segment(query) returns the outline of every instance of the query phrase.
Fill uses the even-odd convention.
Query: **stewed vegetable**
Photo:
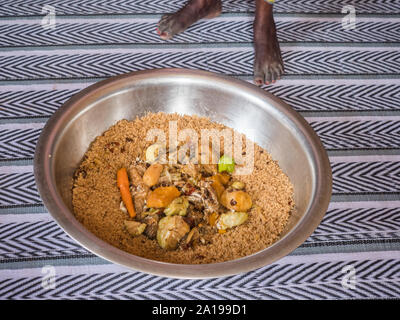
[[[154,163],[145,171],[143,177],[143,181],[147,186],[151,187],[157,184],[159,180],[161,174],[163,170],[163,165],[156,163]]]
[[[228,209],[236,211],[245,211],[249,210],[252,206],[252,202],[251,198],[249,194],[241,190],[230,190],[228,189],[224,191],[224,192],[221,196],[221,204],[227,208]]]
[[[233,158],[226,156],[221,157],[217,167],[211,164],[201,165],[189,162],[173,164],[162,164],[158,162],[160,154],[165,147],[159,144],[153,144],[145,152],[146,163],[138,162],[130,167],[131,185],[129,197],[126,193],[129,188],[129,181],[118,182],[124,191],[122,195],[121,210],[129,213],[134,220],[126,220],[124,223],[126,231],[133,236],[145,236],[151,239],[156,239],[160,247],[166,250],[187,249],[196,245],[203,245],[208,244],[203,235],[223,233],[246,222],[248,218],[248,211],[252,206],[252,200],[250,196],[245,190],[245,184],[237,180],[233,180],[231,175],[235,166]],[[132,207],[126,198],[134,199],[137,215],[131,215]]]
[[[172,250],[176,249],[180,241],[190,230],[189,225],[185,222],[181,216],[173,215],[175,216],[167,216],[161,219],[159,223],[157,234],[157,241],[161,247],[168,250]]]
[[[217,228],[220,230],[225,230],[229,228],[232,228],[239,225],[243,224],[248,218],[248,214],[245,212],[227,212],[229,213],[225,213],[220,216],[217,222]]]
[[[175,215],[185,216],[188,208],[189,206],[189,202],[186,197],[182,196],[175,199],[165,208],[164,213],[164,214],[168,216]]]
[[[174,186],[166,186],[164,187],[159,187],[155,189],[156,190],[150,192],[147,198],[147,206],[151,208],[164,208],[168,206],[174,199],[180,196],[180,193],[178,189]]]

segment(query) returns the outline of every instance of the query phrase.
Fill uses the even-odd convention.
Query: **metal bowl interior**
[[[290,107],[279,99],[263,90],[245,82],[209,72],[178,69],[161,69],[135,72],[118,76],[96,83],[74,96],[53,115],[44,128],[37,144],[34,163],[35,176],[40,194],[47,209],[61,227],[80,244],[97,255],[115,263],[137,270],[158,275],[182,278],[202,278],[231,275],[252,270],[273,262],[291,252],[307,239],[321,221],[330,201],[331,191],[331,170],[327,155],[319,139],[307,122]],[[289,222],[279,240],[269,247],[252,255],[227,262],[197,265],[189,265],[166,263],[138,257],[111,246],[95,236],[87,230],[75,219],[72,208],[71,193],[73,174],[92,141],[120,119],[131,119],[149,112],[163,111],[169,113],[194,114],[208,117],[213,121],[220,122],[245,134],[252,130],[254,141],[269,151],[290,179],[294,186],[294,198],[296,205]]]

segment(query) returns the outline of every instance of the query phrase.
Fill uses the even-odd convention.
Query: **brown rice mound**
[[[93,141],[75,174],[73,190],[73,205],[76,218],[90,231],[98,237],[110,244],[132,254],[150,259],[173,263],[188,264],[214,263],[235,259],[258,252],[274,243],[285,228],[294,205],[292,184],[268,152],[254,143],[254,171],[249,175],[233,176],[237,179],[244,182],[254,204],[250,210],[248,220],[240,226],[230,229],[224,234],[215,233],[207,239],[207,244],[201,244],[185,250],[168,251],[161,248],[156,240],[152,240],[143,235],[132,237],[123,226],[128,217],[120,209],[121,196],[116,183],[116,171],[122,167],[129,167],[133,159],[144,157],[144,150],[155,141],[146,141],[147,130],[158,128],[163,130],[167,137],[169,121],[177,121],[178,129],[192,128],[200,134],[200,129],[216,129],[221,130],[227,127],[203,117],[160,113],[150,113],[133,121],[121,120]]]

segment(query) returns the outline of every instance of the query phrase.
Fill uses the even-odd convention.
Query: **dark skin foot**
[[[221,0],[190,0],[184,7],[175,13],[163,15],[158,24],[157,32],[163,40],[167,40],[172,38],[175,35],[182,32],[186,29],[191,25],[197,21],[204,18],[212,18],[218,16],[221,12]]]
[[[256,0],[256,14],[254,22],[254,44],[255,50],[254,73],[254,81],[256,85],[275,83],[276,80],[279,80],[284,71],[283,62],[278,40],[277,38],[275,25],[272,12],[272,4],[267,3],[265,0]]]

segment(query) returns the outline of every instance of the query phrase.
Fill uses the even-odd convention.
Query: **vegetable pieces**
[[[233,173],[235,168],[235,164],[234,159],[228,156],[224,155],[220,157],[218,164],[218,172],[220,172],[220,173],[225,171],[229,173]]]
[[[161,143],[157,142],[147,148],[146,151],[145,156],[147,164],[148,163],[152,163],[156,161],[162,154],[164,150],[165,152],[165,145]]]
[[[204,165],[197,166],[192,163],[174,165],[165,165],[158,163],[161,145],[153,144],[146,153],[146,166],[139,162],[129,167],[130,179],[133,185],[130,190],[127,169],[121,168],[117,173],[117,182],[122,197],[121,210],[126,208],[132,220],[124,220],[125,230],[133,236],[145,235],[150,239],[157,238],[158,245],[167,250],[174,250],[181,244],[181,248],[185,250],[192,246],[194,234],[198,236],[200,231],[204,233],[203,222],[207,222],[206,227],[221,234],[232,228],[244,223],[248,218],[246,211],[252,207],[252,200],[249,194],[244,191],[245,187],[244,183],[239,181],[232,181],[231,174],[234,170],[235,165],[233,159],[227,156],[222,156],[218,165],[218,172],[211,174]],[[139,194],[141,201],[136,201]],[[224,213],[224,208],[231,210]]]
[[[217,223],[217,227],[219,231],[225,230],[229,228],[232,228],[239,225],[243,224],[248,218],[248,214],[245,212],[230,212],[222,214],[219,218]]]
[[[157,234],[157,241],[161,247],[167,250],[173,250],[177,248],[180,241],[190,230],[189,225],[184,221],[182,217],[177,215],[167,216],[161,219],[159,223]]]
[[[246,212],[248,210],[252,207],[252,202],[251,198],[249,194],[241,190],[229,191],[231,190],[227,189],[223,193],[220,200],[221,204],[228,209],[236,211],[242,211]]]
[[[214,226],[216,223],[219,217],[218,213],[217,212],[213,212],[209,215],[208,219],[209,223],[210,226]]]
[[[175,199],[168,205],[164,211],[164,214],[168,216],[175,215],[185,216],[187,212],[187,208],[189,207],[189,201],[183,196],[182,196]]]
[[[144,173],[143,178],[142,178],[144,183],[149,187],[151,187],[157,184],[159,180],[161,173],[163,170],[163,165],[161,164],[155,163],[148,167]]]
[[[155,191],[150,192],[147,198],[147,206],[150,208],[164,208],[168,206],[174,199],[180,196],[180,191],[174,186],[168,186],[164,187],[159,187],[154,190]]]
[[[222,194],[225,190],[225,189],[221,181],[220,176],[219,174],[215,175],[214,175],[209,178],[212,182],[211,186],[212,186],[217,194],[219,200]]]
[[[134,218],[136,215],[135,209],[133,203],[132,197],[129,188],[129,181],[127,172],[126,168],[122,168],[118,170],[117,175],[117,184],[119,188],[121,194],[122,200],[131,218]]]
[[[244,189],[245,186],[243,182],[239,181],[234,181],[231,185],[231,187],[237,190],[241,190]]]

